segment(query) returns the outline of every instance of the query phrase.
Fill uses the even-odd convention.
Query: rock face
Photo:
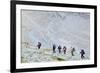
[[[80,55],[79,53],[81,49],[84,49],[86,53],[85,55],[87,60],[88,58],[89,60],[90,52],[90,14],[88,13],[70,12],[66,12],[48,11],[42,11],[26,10],[22,10],[21,14],[22,18],[22,23],[21,21],[22,29],[22,49],[21,47],[22,51],[22,62],[34,62],[51,61],[66,60],[80,60]],[[62,55],[64,56],[57,54],[53,54],[52,51],[52,45],[54,44],[64,46],[66,46],[68,48],[67,51],[67,55]],[[77,56],[71,57],[70,53],[71,49],[70,49],[71,47],[75,47]],[[43,50],[37,50],[36,46],[38,42],[41,42],[42,44],[41,49]],[[47,51],[48,50],[50,51]]]

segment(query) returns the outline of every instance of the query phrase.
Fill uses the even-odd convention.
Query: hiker
[[[84,57],[85,51],[82,49],[80,53],[81,55],[81,59],[85,58]]]
[[[41,46],[41,42],[40,43],[39,41],[37,46],[39,50]]]
[[[72,56],[74,56],[75,48],[72,48],[71,53]]]
[[[64,54],[66,54],[66,50],[67,50],[66,46],[64,46],[63,49]]]
[[[61,53],[61,49],[62,49],[60,45],[58,47],[59,53]]]
[[[53,53],[56,53],[55,48],[56,50],[56,45],[54,43],[53,46]]]

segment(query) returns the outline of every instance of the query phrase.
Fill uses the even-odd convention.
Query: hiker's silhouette
[[[64,54],[66,54],[66,50],[67,50],[66,46],[64,46],[63,49]]]
[[[60,45],[59,44],[58,49],[59,53],[61,53],[61,49],[62,49]]]
[[[81,55],[81,59],[85,58],[84,57],[85,51],[82,49],[80,53]]]
[[[56,53],[56,46],[57,45],[53,44],[53,53]]]
[[[41,47],[41,42],[40,43],[39,41],[37,46],[39,50]]]
[[[75,48],[72,48],[71,53],[72,56],[74,56]]]

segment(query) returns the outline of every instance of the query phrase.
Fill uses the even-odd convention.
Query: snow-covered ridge
[[[79,51],[80,53],[80,49],[84,49],[86,52],[86,56],[88,60],[90,53],[90,15],[89,13],[69,12],[62,12],[52,11],[54,12],[50,11],[35,11],[29,10],[31,11],[26,10],[22,10],[22,58],[25,54],[26,55],[30,56],[29,55],[33,57],[32,60],[34,62],[35,62],[34,57],[40,54],[34,54],[30,55],[31,51],[33,53],[35,52],[40,53],[41,51],[40,52],[37,50],[36,49],[37,42],[41,42],[42,44],[41,49],[45,51],[44,52],[42,50],[42,54],[39,55],[41,55],[45,52],[46,49],[50,49],[51,54],[53,57],[52,51],[51,53],[52,49],[52,45],[55,44],[58,46],[58,45],[65,46],[70,49],[70,47],[75,47],[78,53]],[[38,62],[45,61],[46,61],[46,59],[40,59],[42,60]],[[30,53],[26,53],[29,49],[30,51]],[[65,60],[72,60],[72,58],[68,59]],[[74,60],[76,60],[77,58],[77,56],[76,56]],[[39,59],[39,56],[36,57]],[[78,60],[80,60],[79,56],[78,59]],[[26,60],[32,59],[30,58]],[[50,60],[49,60],[47,61],[52,61]],[[31,62],[29,61],[28,61],[26,62]],[[45,54],[44,55],[45,57]]]

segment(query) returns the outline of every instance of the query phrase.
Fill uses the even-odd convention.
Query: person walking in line
[[[82,49],[80,53],[81,55],[81,59],[83,59],[85,54],[85,51]]]
[[[72,48],[71,53],[72,56],[74,56],[75,48]]]
[[[62,49],[60,45],[59,44],[58,49],[59,53],[61,53],[61,49]]]
[[[41,42],[40,43],[39,41],[37,46],[39,50],[41,47]]]
[[[64,54],[66,54],[66,50],[67,50],[66,46],[64,46],[63,49]]]
[[[57,45],[53,44],[53,53],[56,53],[56,46]]]

